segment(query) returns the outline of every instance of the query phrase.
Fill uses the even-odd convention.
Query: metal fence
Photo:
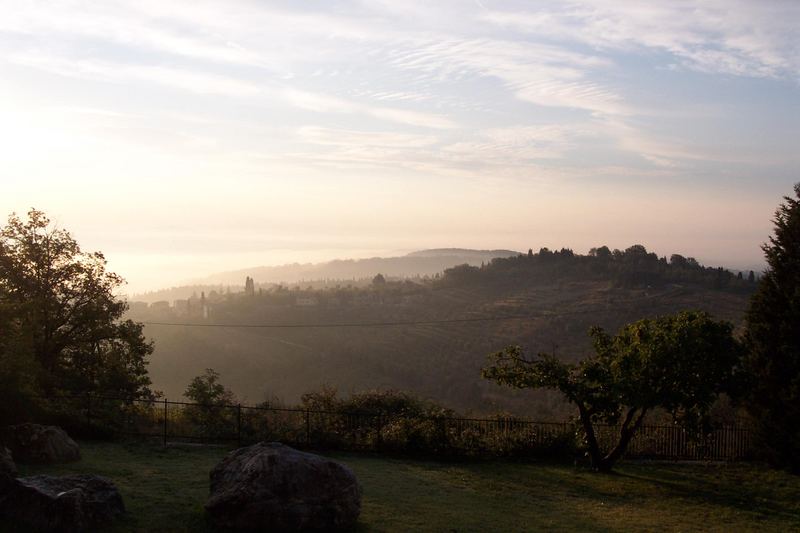
[[[242,405],[207,405],[166,400],[141,400],[88,395],[47,398],[49,412],[59,416],[63,424],[91,431],[154,438],[166,444],[176,442],[191,442],[244,445],[262,441],[280,441],[299,448],[386,451],[409,453],[486,456],[567,455],[577,452],[576,426],[572,423],[539,422],[512,417],[478,418],[460,418],[441,416],[410,416],[361,412],[346,412],[277,407],[258,407]],[[626,457],[679,460],[740,460],[750,458],[753,448],[753,434],[747,427],[734,425],[715,428],[700,437],[682,427],[662,425],[643,425],[628,445]],[[597,441],[607,450],[620,432],[618,426],[596,426]]]
[[[753,432],[749,428],[742,425],[726,425],[712,429],[704,434],[698,434],[678,425],[642,425],[629,444],[626,453],[627,457],[654,459],[687,460],[711,460],[730,461],[750,459],[753,455],[754,447]],[[607,448],[619,433],[619,428],[612,426],[601,426],[598,431],[598,441]]]

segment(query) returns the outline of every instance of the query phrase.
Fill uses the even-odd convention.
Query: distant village
[[[332,308],[345,307],[360,307],[376,305],[409,306],[422,302],[426,296],[426,291],[421,285],[408,280],[388,282],[382,275],[378,273],[366,287],[340,286],[323,290],[315,289],[310,285],[304,289],[297,285],[291,288],[281,285],[273,285],[257,288],[251,276],[246,278],[243,291],[219,290],[201,291],[185,299],[161,300],[150,303],[143,301],[129,301],[129,314],[136,317],[145,316],[152,319],[182,318],[199,319],[208,319],[213,317],[215,307],[239,301],[243,298],[253,298],[262,307]]]

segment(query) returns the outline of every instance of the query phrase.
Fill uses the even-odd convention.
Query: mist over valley
[[[217,273],[180,286],[134,294],[128,299],[151,303],[161,300],[185,299],[202,291],[212,291],[225,292],[229,286],[232,290],[243,290],[246,277],[252,278],[257,285],[268,287],[281,284],[291,285],[297,284],[315,287],[325,287],[345,284],[360,286],[370,282],[377,273],[394,278],[413,278],[432,277],[455,265],[465,264],[479,266],[497,257],[511,257],[520,253],[509,250],[475,250],[459,248],[441,248],[415,251],[399,257],[377,257],[362,259],[340,259],[318,263],[295,263],[276,266],[262,266]]]
[[[500,411],[560,421],[571,412],[557,393],[503,390],[479,377],[488,355],[510,344],[524,345],[530,354],[544,351],[575,362],[592,352],[588,329],[596,324],[612,332],[639,317],[653,317],[689,308],[706,311],[739,325],[755,283],[743,275],[720,268],[708,268],[680,255],[660,258],[638,244],[624,251],[595,248],[585,257],[567,249],[526,253],[453,249],[426,250],[399,257],[247,269],[209,276],[218,283],[178,287],[149,294],[150,306],[132,300],[129,317],[145,323],[145,332],[156,344],[149,368],[155,387],[170,398],[180,398],[190,377],[213,367],[237,397],[252,404],[271,399],[295,405],[303,394],[329,386],[345,394],[376,389],[403,390],[463,412],[487,414]]]

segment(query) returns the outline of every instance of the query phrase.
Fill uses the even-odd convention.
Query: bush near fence
[[[376,451],[406,454],[479,457],[537,457],[574,458],[582,453],[576,425],[572,423],[537,422],[513,417],[465,418],[408,397],[398,398],[381,393],[367,393],[373,397],[356,397],[355,402],[345,401],[321,403],[308,402],[301,408],[234,405],[205,405],[161,399],[135,400],[105,396],[84,395],[42,399],[42,412],[49,413],[38,421],[60,424],[77,436],[129,436],[150,437],[163,442],[194,442],[243,445],[263,441],[280,441],[299,448]],[[751,458],[753,446],[752,432],[746,427],[728,426],[714,429],[699,438],[693,438],[694,434],[679,426],[643,425],[629,445],[627,457],[676,460],[738,460]],[[599,426],[597,430],[599,442],[609,444],[619,429],[613,426]]]

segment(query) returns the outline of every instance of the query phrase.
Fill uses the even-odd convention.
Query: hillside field
[[[179,399],[191,378],[209,367],[219,371],[223,383],[246,403],[277,399],[289,404],[297,403],[302,394],[330,384],[344,394],[377,388],[405,390],[465,413],[486,414],[498,411],[560,421],[569,413],[555,393],[505,390],[482,379],[480,373],[489,353],[517,343],[532,353],[553,352],[566,360],[578,360],[592,352],[587,330],[597,324],[613,332],[629,321],[689,309],[706,310],[717,318],[741,324],[749,294],[674,283],[654,288],[626,288],[601,280],[542,282],[534,280],[507,286],[404,287],[397,299],[371,300],[350,305],[305,307],[268,303],[267,297],[237,297],[214,308],[216,314],[207,322],[242,324],[309,324],[399,322],[486,317],[522,316],[531,318],[464,323],[383,327],[309,328],[231,328],[147,325],[144,333],[156,343],[149,370],[155,387],[171,399]],[[147,315],[133,318],[152,321]]]

